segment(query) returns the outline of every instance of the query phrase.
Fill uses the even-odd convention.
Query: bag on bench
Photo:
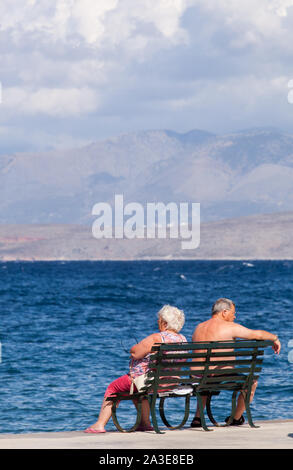
[[[145,382],[148,374],[146,373],[144,374],[143,374],[134,378],[132,378],[132,383],[130,389],[130,394],[132,395],[134,392],[134,385],[135,385],[139,393],[144,386],[145,386]]]

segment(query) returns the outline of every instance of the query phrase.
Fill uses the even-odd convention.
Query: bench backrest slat
[[[219,366],[231,366],[240,365],[238,366],[245,365],[250,365],[252,360],[246,359],[248,360],[226,360],[222,361],[222,360],[197,361],[182,361],[184,360],[173,362],[168,362],[168,360],[161,361],[161,370],[165,370],[172,368],[172,369],[181,368],[185,367],[191,369],[189,370],[202,368],[207,365],[212,367]],[[262,364],[263,359],[255,359],[255,364]],[[154,366],[156,364],[152,363]]]
[[[258,340],[234,340],[236,341],[199,342],[189,342],[167,343],[155,343],[152,348],[153,351],[164,351],[165,349],[169,351],[176,350],[180,351],[189,350],[196,349],[194,350],[217,349],[243,348],[255,348],[255,342],[257,341],[259,347],[264,347],[268,346],[267,342],[268,343],[272,344],[272,341],[264,340],[266,341]]]
[[[214,358],[221,357],[229,357],[233,356],[237,357],[248,356],[252,356],[254,352],[253,348],[243,351],[244,350],[224,351],[212,351],[210,356]],[[195,359],[201,359],[199,358],[205,359],[207,355],[206,356],[206,352],[202,353],[196,353],[187,351],[173,352],[167,352],[167,357],[165,352],[165,357],[169,359],[182,359],[186,358]],[[259,350],[257,355],[264,355],[264,350]],[[156,357],[156,353],[151,355],[151,360],[155,360],[157,356]]]
[[[203,376],[203,372],[204,372],[202,369],[194,371],[186,370],[177,370],[179,369],[174,370],[168,369],[170,370],[166,370],[160,371],[160,377],[184,376],[190,376],[192,372],[195,377],[195,382],[196,380],[196,375],[198,375]],[[228,374],[235,373],[249,373],[251,372],[251,368],[247,367],[245,368],[232,368],[222,369],[214,370],[216,369],[209,370],[209,376],[211,375],[215,375],[224,376]],[[262,367],[258,367],[254,369],[256,372],[260,372]],[[155,377],[156,375],[155,373],[151,373],[148,377]]]

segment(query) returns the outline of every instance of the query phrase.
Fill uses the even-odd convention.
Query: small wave
[[[232,269],[234,269],[234,266],[230,264],[228,265],[221,266],[216,269],[216,272],[222,271],[226,271]]]
[[[241,263],[245,266],[250,267],[254,267],[254,264],[247,262],[245,262]]]
[[[186,277],[182,274],[180,274],[180,278],[186,280]]]

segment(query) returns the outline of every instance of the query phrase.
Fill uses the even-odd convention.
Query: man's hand
[[[280,353],[281,345],[281,344],[278,338],[274,341],[273,347],[272,345],[272,348],[276,354],[279,354]]]

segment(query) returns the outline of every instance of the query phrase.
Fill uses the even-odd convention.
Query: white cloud
[[[65,24],[73,20],[76,26],[76,30],[89,44],[93,44],[100,40],[105,33],[105,17],[108,12],[115,9],[118,4],[118,0],[94,1],[96,0],[78,0],[74,1],[70,0],[62,0],[60,3],[67,8],[67,13],[69,13],[68,4],[70,4],[70,14],[67,14]]]
[[[8,78],[5,82],[6,107],[13,109],[17,103],[22,113],[46,113],[50,115],[67,116],[96,110],[100,94],[100,87],[117,81],[132,61],[142,61],[149,58],[149,52],[186,42],[187,37],[180,24],[180,19],[191,0],[145,0],[43,0],[39,2],[32,0],[2,0],[0,7],[0,29],[7,45],[4,58]],[[17,82],[16,86],[10,86],[10,79],[13,83]]]
[[[26,114],[30,115],[39,113],[59,117],[73,116],[73,117],[92,112],[96,110],[99,104],[99,99],[96,92],[87,88],[79,89],[75,88],[59,89],[42,88],[35,91],[25,89],[16,87],[6,88],[3,98],[2,107],[12,115]]]
[[[290,28],[284,26],[283,18],[287,17],[289,10],[293,5],[293,0],[259,0],[256,2],[253,0],[195,0],[195,3],[200,4],[202,8],[211,12],[216,12],[220,15],[224,26],[230,27],[232,31],[237,32],[243,36],[242,41],[239,40],[233,44],[242,47],[246,44],[252,43],[263,43],[264,38],[274,40],[276,44],[279,41],[284,42],[284,32],[288,40],[288,35],[293,36]]]
[[[276,12],[277,15],[281,17],[284,17],[288,15],[288,9],[293,6],[293,0],[273,0],[269,5],[269,9],[270,9]]]
[[[181,16],[192,1],[188,0],[142,0],[46,0],[35,2],[31,0],[2,0],[0,8],[1,24],[1,31],[9,30],[21,35],[24,32],[41,32],[55,39],[67,40],[71,36],[76,34],[90,45],[94,44],[98,47],[102,47],[104,39],[109,43],[124,39],[130,36],[136,28],[136,23],[141,22],[153,24],[161,34],[167,38],[172,39],[177,35],[182,33],[179,22]],[[118,29],[112,29],[112,25],[118,27]]]
[[[238,103],[242,112],[246,109],[253,107],[255,100],[259,101],[267,98],[271,92],[271,99],[283,91],[287,92],[287,80],[286,76],[282,76],[271,78],[259,78],[248,74],[239,81],[239,77],[226,78],[217,82],[211,79],[194,81],[193,88],[193,93],[190,92],[186,98],[174,98],[161,101],[161,105],[164,105],[171,110],[177,111],[184,108],[200,108],[203,110],[208,106],[215,105],[219,105],[224,108],[233,102]]]
[[[154,39],[154,31],[143,30],[142,25],[152,25],[155,31],[170,45],[188,42],[188,32],[181,26],[181,18],[189,7],[198,7],[212,15],[216,13],[221,16],[222,25],[231,26],[235,31],[240,25],[248,39],[260,35],[268,36],[281,33],[284,27],[283,22],[293,4],[293,0],[245,0],[167,0],[90,0],[44,0],[40,1],[28,0],[2,0],[0,7],[1,24],[0,29],[11,33],[14,41],[20,41],[22,36],[27,33],[42,33],[42,39],[54,43],[61,41],[73,45],[82,43],[100,50],[126,45],[128,40],[138,38],[138,42],[143,49]],[[161,42],[161,47],[167,43]]]
[[[2,38],[0,79],[3,85],[3,102],[0,107],[0,122],[13,127],[18,116],[33,118],[63,118],[67,128],[70,118],[83,117],[85,126],[92,129],[92,140],[98,132],[109,135],[143,128],[170,127],[176,130],[188,130],[195,126],[222,131],[225,124],[227,130],[239,125],[249,127],[249,123],[263,118],[267,126],[270,114],[277,120],[275,109],[283,113],[279,122],[289,121],[293,108],[287,107],[288,81],[293,78],[290,67],[293,36],[293,0],[138,0],[0,0],[0,30]],[[90,134],[80,125],[81,139]],[[218,117],[221,108],[225,114],[225,120]],[[284,103],[287,108],[282,110],[277,103]],[[23,118],[22,127],[28,125]]]

